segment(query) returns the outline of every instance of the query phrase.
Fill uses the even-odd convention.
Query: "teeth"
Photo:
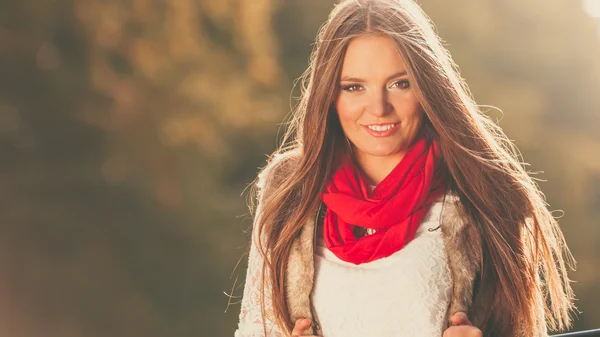
[[[368,128],[372,130],[380,132],[389,130],[390,129],[393,127],[394,127],[395,124],[390,124],[381,126],[377,125],[369,125]]]

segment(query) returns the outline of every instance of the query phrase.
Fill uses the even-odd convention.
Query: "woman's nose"
[[[386,92],[375,92],[370,96],[369,108],[369,112],[376,117],[380,117],[385,115],[390,112],[392,107],[386,96]]]

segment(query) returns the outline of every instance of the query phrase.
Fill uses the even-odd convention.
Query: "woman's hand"
[[[292,337],[306,336],[311,337],[317,337],[319,336],[311,335],[303,335],[303,333],[312,323],[313,322],[309,319],[300,319],[296,320],[295,326],[292,332]]]
[[[457,312],[450,318],[452,325],[443,333],[443,337],[483,337],[481,330],[475,327],[473,327],[467,316],[464,312]],[[292,332],[292,337],[298,337],[302,336],[313,337],[319,337],[314,335],[305,335],[301,334],[312,324],[311,320],[307,319],[298,319]]]
[[[457,312],[452,316],[450,320],[452,326],[445,330],[442,337],[482,337],[483,335],[480,329],[473,327],[467,316],[464,312]]]

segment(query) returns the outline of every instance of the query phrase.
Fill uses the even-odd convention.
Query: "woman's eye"
[[[409,81],[406,79],[392,83],[392,87],[397,87],[403,89],[408,89],[410,86]]]
[[[342,86],[342,88],[343,90],[352,92],[360,90],[362,87],[360,85],[356,84],[351,84],[353,85],[348,85]]]

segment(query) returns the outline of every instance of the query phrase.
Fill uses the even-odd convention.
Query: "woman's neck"
[[[394,169],[404,156],[405,152],[387,156],[376,156],[365,154],[355,156],[354,160],[364,177],[370,185],[377,185]]]

